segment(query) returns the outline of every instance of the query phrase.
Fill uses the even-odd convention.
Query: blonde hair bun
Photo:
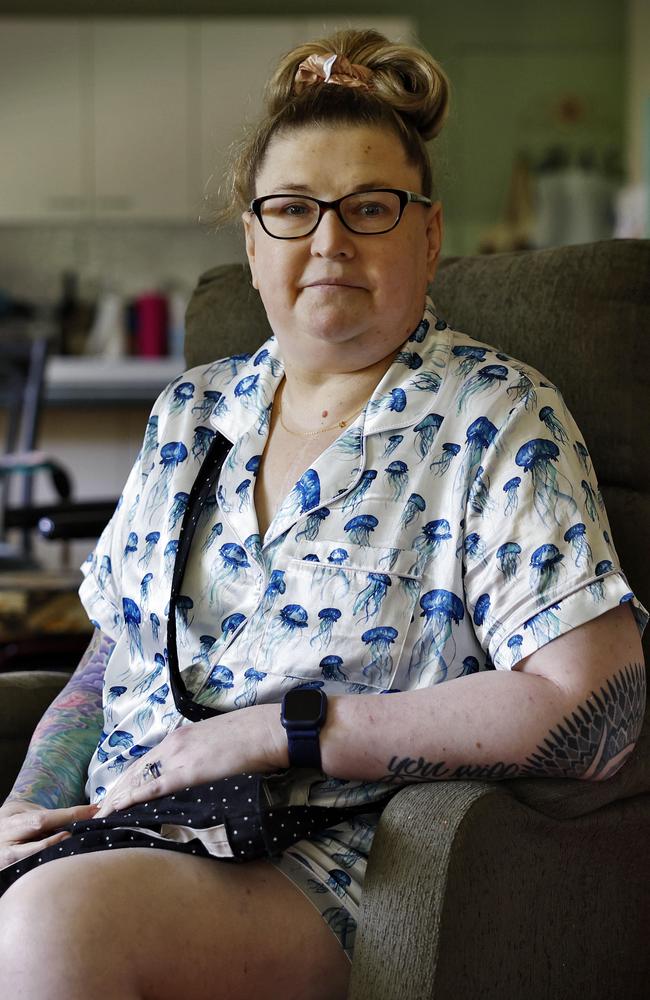
[[[288,52],[281,60],[265,87],[265,103],[268,114],[273,117],[296,99],[295,76],[300,64],[311,55],[343,55],[352,63],[364,66],[372,72],[372,93],[387,104],[426,141],[433,139],[440,133],[449,112],[450,84],[447,76],[438,62],[424,50],[401,42],[392,42],[375,30],[346,29],[337,32],[330,37],[302,44]]]

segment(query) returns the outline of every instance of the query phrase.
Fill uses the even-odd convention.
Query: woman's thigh
[[[83,998],[97,994],[105,998],[164,1000],[276,998],[284,1000],[344,1000],[351,967],[346,955],[316,909],[282,873],[263,860],[239,866],[157,850],[136,849],[61,858],[25,875],[7,891],[0,903],[0,995],[50,1000]]]

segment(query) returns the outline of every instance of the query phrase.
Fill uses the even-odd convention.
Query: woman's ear
[[[244,227],[246,251],[250,270],[252,278],[252,286],[258,290],[255,265],[255,247],[254,216],[248,211],[242,212],[242,220]]]
[[[443,231],[442,205],[442,201],[435,201],[431,209],[426,231],[427,241],[427,271],[428,283],[432,282],[436,272],[441,248]]]

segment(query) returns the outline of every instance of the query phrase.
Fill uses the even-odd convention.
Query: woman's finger
[[[70,833],[66,831],[61,832],[37,841],[32,841],[24,843],[16,843],[0,848],[0,870],[8,865],[16,863],[32,855],[40,852],[51,846],[55,845],[64,841],[70,837]]]
[[[25,842],[33,842],[34,838],[62,828],[76,821],[93,818],[97,811],[97,805],[82,805],[78,806],[53,809],[44,808],[35,810],[31,809],[12,814],[3,821],[0,827],[0,841],[7,840]]]

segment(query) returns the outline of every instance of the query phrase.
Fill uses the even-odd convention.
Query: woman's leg
[[[23,876],[0,900],[0,995],[19,1000],[80,1000],[99,995],[105,1000],[258,1000],[307,1000],[345,1000],[351,966],[336,938],[312,904],[283,874],[264,861],[236,865],[158,850],[124,849],[59,859]]]

